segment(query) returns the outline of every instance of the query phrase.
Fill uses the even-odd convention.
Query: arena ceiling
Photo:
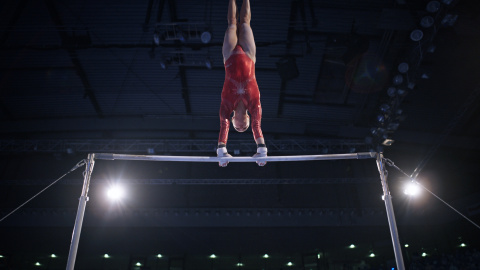
[[[478,151],[480,147],[479,79],[480,65],[480,5],[475,1],[287,0],[283,1],[251,1],[252,25],[257,47],[256,76],[261,93],[263,132],[271,155],[342,153],[379,150],[410,175],[416,168],[420,179],[429,189],[478,223]],[[213,155],[219,130],[218,113],[225,72],[221,53],[228,1],[156,0],[132,1],[11,1],[3,1],[0,6],[0,149],[1,167],[0,212],[4,216],[94,152],[183,155]],[[392,261],[393,254],[375,161],[341,161],[270,164],[261,169],[254,164],[233,164],[221,169],[215,164],[116,162],[98,161],[93,175],[91,195],[79,250],[78,269],[122,269],[138,260],[151,267],[226,269],[241,260],[248,269],[285,268],[285,261],[292,260],[296,268],[311,267],[316,254],[322,254],[318,269],[327,269],[335,264]],[[0,252],[7,254],[0,265],[16,265],[24,258],[26,266],[40,259],[45,268],[64,268],[82,181],[82,167],[0,223]],[[450,243],[462,239],[478,239],[476,228],[426,191],[422,200],[412,201],[402,195],[403,175],[390,166],[389,178],[402,241],[418,249],[444,248],[446,242],[435,240],[442,234]],[[119,177],[130,187],[130,200],[114,207],[101,198],[104,187]],[[251,133],[230,132],[228,148],[235,155],[253,155],[255,146]],[[100,256],[106,252],[119,260],[109,262]],[[207,258],[212,252],[219,256],[215,264]],[[379,254],[375,260],[366,256],[372,250]],[[268,266],[260,255],[271,254]],[[55,252],[60,258],[56,261],[46,257]],[[164,261],[153,258],[158,253],[164,254]],[[354,250],[345,248],[354,243],[359,247]]]

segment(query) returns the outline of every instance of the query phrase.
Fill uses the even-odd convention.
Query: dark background
[[[381,152],[409,175],[417,168],[417,180],[434,194],[478,224],[479,220],[479,142],[480,6],[478,1],[342,0],[293,0],[289,1],[251,1],[252,26],[257,46],[256,76],[261,93],[263,133],[271,156],[351,153],[356,152]],[[218,112],[224,73],[221,49],[226,23],[228,1],[155,0],[133,1],[54,1],[2,1],[0,8],[0,208],[1,219],[93,153],[214,156],[219,127]],[[378,171],[374,159],[296,162],[269,162],[264,168],[252,163],[230,163],[226,169],[211,163],[123,161],[96,160],[75,269],[233,269],[240,260],[246,269],[355,269],[365,266],[391,270],[395,263]],[[65,267],[85,168],[81,167],[0,222],[0,269],[61,269]],[[390,166],[388,179],[406,266],[480,246],[478,228],[425,190],[415,199],[402,193],[408,178]],[[231,130],[227,149],[235,156],[253,156],[255,147],[250,130],[241,134]],[[128,197],[114,204],[104,197],[107,187],[116,181],[125,184]],[[414,29],[423,31],[423,39],[415,42],[409,37]],[[434,25],[425,28],[420,23],[425,16],[431,16]],[[208,30],[213,38],[205,44],[199,36]],[[406,73],[400,73],[397,66],[404,61],[410,66]],[[218,258],[208,259],[213,252]]]

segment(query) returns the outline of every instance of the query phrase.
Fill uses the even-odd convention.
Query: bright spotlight
[[[420,193],[420,189],[419,185],[413,182],[409,182],[405,188],[404,193],[407,195],[411,196],[415,196],[419,194]]]
[[[111,187],[110,188],[107,192],[107,195],[110,199],[114,200],[118,200],[124,197],[125,193],[125,192],[122,186],[116,185]]]

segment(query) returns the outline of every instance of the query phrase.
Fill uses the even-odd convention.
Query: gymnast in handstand
[[[238,132],[243,132],[248,129],[250,122],[250,117],[248,113],[251,115],[251,124],[254,139],[257,145],[257,153],[252,157],[263,157],[267,155],[267,150],[261,128],[261,124],[262,110],[260,100],[260,94],[255,75],[256,49],[253,33],[250,24],[251,16],[249,0],[243,0],[239,19],[237,16],[236,0],[229,0],[228,15],[228,27],[226,31],[222,50],[226,74],[221,96],[221,104],[219,113],[220,119],[220,129],[217,152],[217,157],[231,157],[226,148],[230,123],[230,116],[233,111],[233,116],[231,119],[233,126]],[[257,161],[258,166],[264,166],[266,161]],[[220,162],[219,166],[223,167],[227,166],[228,162]]]

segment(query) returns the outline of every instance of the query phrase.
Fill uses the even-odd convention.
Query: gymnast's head
[[[247,130],[250,124],[250,118],[244,105],[241,101],[238,106],[235,108],[232,119],[232,123],[235,130],[239,132],[243,132]]]

